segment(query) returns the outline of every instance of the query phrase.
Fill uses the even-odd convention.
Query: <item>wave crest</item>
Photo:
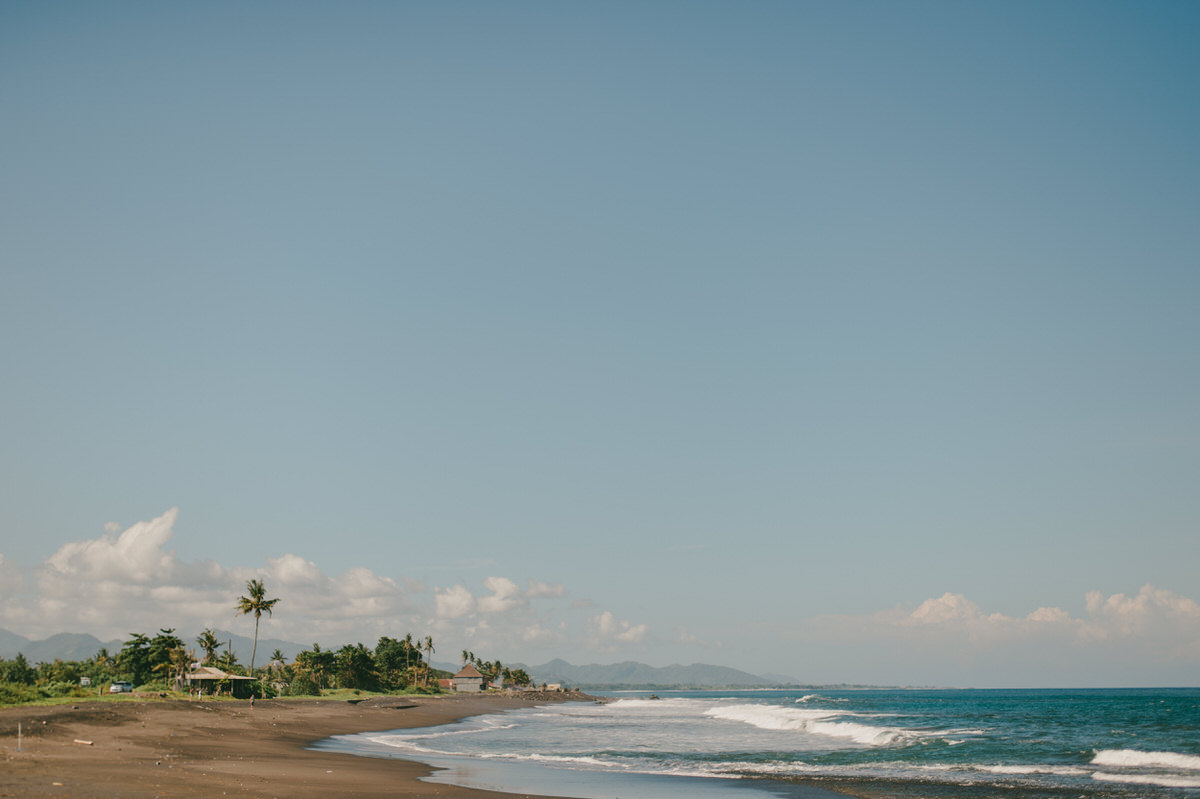
[[[917,736],[916,732],[890,727],[875,727],[859,723],[833,720],[841,714],[837,712],[757,705],[735,705],[724,707],[716,707],[705,711],[705,715],[711,718],[742,722],[766,730],[806,732],[831,737],[848,739],[860,744],[875,746],[883,746]]]
[[[1151,785],[1172,788],[1200,788],[1200,778],[1194,777],[1184,777],[1161,774],[1120,774],[1097,772],[1091,776],[1098,781],[1131,784]]]
[[[1142,768],[1150,767],[1167,768],[1190,771],[1200,771],[1200,756],[1169,752],[1145,751],[1125,749],[1121,750],[1098,750],[1090,764],[1095,765],[1113,767]]]

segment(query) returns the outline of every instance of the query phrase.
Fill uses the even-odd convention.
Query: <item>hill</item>
[[[72,661],[90,659],[102,648],[107,648],[110,654],[117,654],[123,642],[118,640],[104,642],[89,634],[60,633],[43,640],[34,640],[0,629],[0,657],[8,659],[15,657],[19,653],[23,654],[29,663],[52,662],[57,659]]]
[[[57,659],[72,661],[91,659],[101,648],[106,648],[110,655],[117,655],[124,643],[121,639],[103,641],[89,634],[59,633],[43,640],[33,640],[0,628],[0,658],[11,659],[21,652],[29,663],[51,662]],[[308,646],[280,640],[259,638],[256,661],[258,665],[264,664],[272,651],[278,647],[289,661]],[[237,635],[224,630],[215,630],[216,637],[223,643],[230,642],[232,649],[242,663],[248,665],[251,653],[253,641],[251,637]],[[194,635],[188,636],[180,634],[187,646],[200,654]],[[152,638],[159,631],[155,630],[145,633]]]
[[[627,661],[610,665],[592,664],[576,666],[558,658],[545,664],[526,668],[536,683],[561,683],[582,689],[628,688],[688,688],[771,687],[795,682],[790,680],[770,679],[727,667],[696,663],[687,666],[676,664],[664,667],[656,667],[633,661]]]
[[[780,675],[756,675],[728,667],[699,663],[658,667],[632,661],[610,664],[573,665],[560,658],[538,666],[512,665],[525,669],[536,683],[558,683],[585,689],[645,688],[650,689],[683,688],[757,688],[796,684],[796,680]],[[0,658],[13,658],[20,651],[30,663],[90,659],[103,647],[116,656],[123,644],[122,639],[105,642],[90,635],[61,633],[37,642],[0,628]],[[272,650],[279,649],[288,661],[310,646],[276,639],[259,638],[255,665],[265,665]],[[243,666],[249,664],[253,638],[217,629],[215,633],[224,650],[227,641]],[[453,673],[459,669],[459,663],[434,663],[434,666]],[[181,636],[187,645],[199,654],[194,634]]]

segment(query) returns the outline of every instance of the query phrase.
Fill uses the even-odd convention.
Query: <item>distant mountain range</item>
[[[72,661],[90,659],[103,647],[111,655],[116,655],[124,644],[122,639],[103,641],[89,634],[60,633],[43,640],[33,640],[0,628],[0,658],[11,659],[21,652],[29,663],[51,662],[57,659]],[[255,664],[262,665],[277,647],[289,661],[300,652],[311,646],[274,639],[259,638]],[[241,663],[248,665],[254,639],[221,630],[214,630],[216,637],[224,645],[228,642]],[[190,637],[180,634],[186,645],[199,652],[194,636]],[[144,633],[151,638],[159,631]]]
[[[90,659],[102,648],[107,648],[111,654],[115,654],[121,648],[123,642],[119,640],[104,642],[89,634],[60,633],[43,640],[37,641],[0,629],[0,657],[11,659],[19,653],[23,654],[29,663],[51,662],[57,659],[72,661]]]
[[[574,688],[591,689],[644,688],[650,689],[689,688],[767,687],[798,684],[795,679],[780,675],[755,675],[732,668],[705,664],[675,665],[660,667],[629,661],[609,665],[593,664],[575,666],[559,658],[538,666],[509,664],[527,671],[535,683],[560,683]],[[105,642],[89,634],[60,633],[38,642],[0,628],[0,658],[11,659],[21,652],[31,664],[56,660],[83,660],[91,658],[103,647],[114,656],[125,643],[119,639]],[[259,639],[255,663],[263,665],[272,651],[278,648],[289,661],[311,646],[275,639]],[[215,635],[221,642],[229,642],[241,663],[248,665],[253,642],[252,638],[218,630]],[[447,662],[435,662],[434,667],[455,673],[461,665]],[[181,636],[189,646],[196,649],[194,637]]]
[[[558,658],[540,666],[524,667],[536,683],[560,683],[584,689],[629,688],[719,688],[740,687],[753,688],[796,684],[796,680],[775,675],[769,677],[755,675],[728,667],[696,663],[687,666],[677,664],[664,667],[656,667],[633,661],[629,661],[608,665],[594,664],[575,666]]]

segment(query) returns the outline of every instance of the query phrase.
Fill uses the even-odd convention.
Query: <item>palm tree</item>
[[[218,660],[218,664],[225,672],[233,673],[234,668],[240,666],[238,659],[237,653],[232,652],[231,642],[226,642],[226,651]]]
[[[195,658],[194,652],[181,645],[169,650],[169,660],[161,666],[169,675],[168,682],[174,686],[182,685],[185,677],[190,670]]]
[[[216,652],[222,643],[215,637],[215,631],[210,628],[206,628],[196,640],[205,655],[203,663],[208,666],[216,660]]]
[[[427,654],[427,685],[432,672],[432,655],[435,650],[432,637],[427,635],[423,647]]]
[[[238,603],[235,607],[241,616],[253,613],[255,620],[255,630],[250,667],[250,675],[253,676],[260,616],[264,611],[271,615],[274,606],[280,598],[269,599],[265,598],[266,591],[262,581],[258,579],[252,579],[247,582],[246,589],[249,596],[242,596],[238,598]]]

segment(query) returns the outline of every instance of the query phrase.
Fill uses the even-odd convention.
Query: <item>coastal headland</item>
[[[512,799],[510,795],[420,781],[432,768],[413,761],[364,757],[307,749],[310,743],[333,735],[438,725],[473,716],[549,702],[592,699],[584,694],[531,692],[511,695],[465,694],[442,696],[376,696],[357,702],[314,699],[291,699],[250,702],[240,701],[168,700],[85,701],[55,706],[22,706],[0,709],[0,797],[120,797],[127,799],[158,797],[286,797],[290,799],[326,799],[333,797],[439,796],[448,799]]]

